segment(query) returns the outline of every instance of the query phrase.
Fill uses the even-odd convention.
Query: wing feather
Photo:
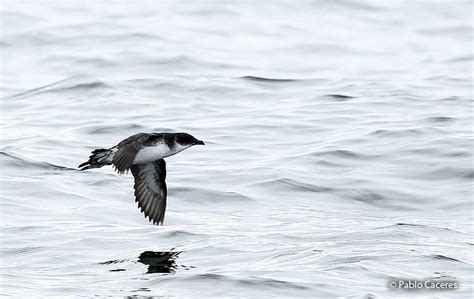
[[[150,134],[146,133],[140,133],[131,136],[127,138],[120,142],[117,146],[117,151],[114,155],[112,162],[116,170],[121,174],[128,171],[130,169],[137,154],[146,144],[150,138]]]
[[[163,223],[166,206],[167,189],[165,180],[166,178],[166,165],[165,160],[161,159],[156,161],[142,164],[137,164],[131,165],[130,169],[135,179],[135,201],[138,202],[138,206],[140,209],[149,220],[151,222],[158,225]]]

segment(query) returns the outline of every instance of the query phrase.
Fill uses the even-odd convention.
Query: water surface
[[[5,296],[188,296],[306,297],[471,296],[473,289],[473,258],[472,61],[472,3],[468,1],[385,1],[242,1],[238,2],[204,1],[193,3],[139,1],[132,4],[123,1],[41,2],[2,1],[1,6],[1,173],[1,294]],[[95,148],[109,147],[133,133],[157,131],[185,131],[206,142],[206,147],[192,148],[167,159],[169,196],[164,226],[151,226],[139,212],[134,201],[132,176],[118,176],[111,168],[81,172],[75,169]],[[387,282],[394,278],[457,280],[461,286],[456,292],[416,293],[388,289]]]

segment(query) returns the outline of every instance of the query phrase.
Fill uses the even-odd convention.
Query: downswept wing
[[[131,165],[131,171],[135,179],[134,190],[135,188],[135,201],[138,202],[138,206],[145,216],[149,218],[149,221],[156,225],[163,224],[164,216],[166,207],[167,189],[165,180],[166,178],[166,165],[165,160],[161,159],[156,161],[148,163]]]

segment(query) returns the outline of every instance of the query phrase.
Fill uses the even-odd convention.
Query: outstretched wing
[[[120,142],[117,146],[117,151],[113,157],[112,162],[116,169],[119,173],[123,173],[127,171],[131,168],[133,162],[137,154],[146,144],[149,139],[150,134],[146,133],[138,133],[127,138]]]
[[[148,163],[131,165],[131,171],[135,179],[134,190],[135,188],[135,201],[138,202],[138,206],[145,215],[145,217],[148,217],[150,222],[158,225],[163,223],[166,206],[167,189],[165,180],[166,178],[166,165],[165,160],[161,159],[156,161]]]

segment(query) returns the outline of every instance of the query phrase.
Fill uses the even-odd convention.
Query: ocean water
[[[190,297],[389,297],[464,298],[473,296],[473,76],[473,3],[469,1],[185,1],[8,1],[1,1],[1,128],[0,135],[1,259],[0,295],[4,297],[137,296]],[[118,175],[110,168],[80,172],[76,168],[96,148],[110,147],[135,132],[185,131],[207,142],[205,147],[195,147],[167,159],[168,206],[163,226],[152,226],[138,210],[134,201],[132,175]],[[389,289],[387,283],[394,279],[457,280],[458,290],[442,291]]]

